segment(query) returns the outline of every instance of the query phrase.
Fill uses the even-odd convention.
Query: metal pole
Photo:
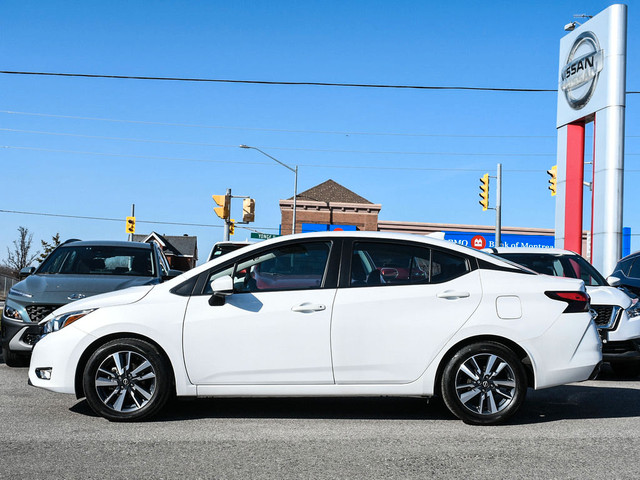
[[[297,192],[298,170],[298,165],[296,165],[295,168],[294,190],[293,205],[293,209],[292,230],[292,234],[295,234],[296,224],[297,196]]]
[[[295,173],[294,186],[293,208],[292,229],[292,233],[295,233],[296,221],[297,194],[298,172],[298,164],[294,168],[284,163],[279,160],[256,147],[251,146],[242,144],[238,146],[241,148],[248,149],[253,149],[270,158],[279,164],[291,171]]]
[[[497,172],[496,205],[496,220],[495,243],[495,247],[500,247],[501,243],[501,195],[502,173],[502,164],[499,163],[497,166]]]
[[[226,197],[228,198],[229,210],[229,217],[225,218],[224,235],[224,241],[229,241],[230,239],[230,224],[231,202],[231,190],[229,187],[226,192]]]
[[[132,204],[131,211],[131,216],[134,217],[135,217],[135,204]],[[133,233],[129,233],[128,238],[129,241],[133,241]]]

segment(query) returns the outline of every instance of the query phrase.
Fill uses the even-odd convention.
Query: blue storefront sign
[[[316,232],[333,231],[356,231],[356,225],[344,225],[322,224],[318,224],[302,223],[302,233]]]
[[[478,249],[495,247],[495,234],[493,233],[444,231],[445,240],[451,241],[458,244]],[[555,243],[554,235],[533,235],[511,234],[501,234],[501,246],[508,247],[553,248]]]

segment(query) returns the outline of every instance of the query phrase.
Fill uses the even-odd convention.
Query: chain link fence
[[[19,282],[19,280],[15,278],[1,274],[0,275],[0,302],[5,300],[9,290],[12,286]]]

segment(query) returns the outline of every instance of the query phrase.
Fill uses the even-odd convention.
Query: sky
[[[214,213],[212,195],[231,189],[233,195],[254,197],[257,215],[250,229],[236,227],[235,240],[246,240],[252,230],[277,234],[280,221],[279,200],[293,196],[293,173],[255,150],[239,149],[240,144],[255,146],[286,164],[299,167],[299,193],[331,179],[381,207],[380,220],[495,225],[494,210],[483,212],[479,202],[479,177],[503,164],[502,226],[554,228],[555,199],[547,188],[547,170],[556,163],[556,92],[486,92],[189,82],[17,75],[0,74],[0,176],[4,190],[0,200],[0,262],[24,225],[33,235],[33,251],[58,232],[61,238],[126,240],[125,221],[135,203],[136,233],[197,236],[201,264],[215,242],[223,239],[223,223]],[[302,82],[557,89],[560,40],[575,14],[595,15],[613,3],[601,1],[525,1],[461,2],[421,1],[278,1],[102,2],[5,0],[0,17],[0,70],[111,75]],[[628,94],[626,112],[624,226],[632,228],[632,251],[640,249],[640,214],[636,184],[640,177],[640,95]],[[640,10],[628,3],[627,91],[639,91]],[[232,202],[232,218],[241,218],[242,200]]]

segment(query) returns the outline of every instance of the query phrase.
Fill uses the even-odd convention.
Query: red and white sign
[[[486,240],[483,236],[479,235],[475,235],[471,240],[471,244],[472,248],[481,250],[485,248],[486,246]]]

